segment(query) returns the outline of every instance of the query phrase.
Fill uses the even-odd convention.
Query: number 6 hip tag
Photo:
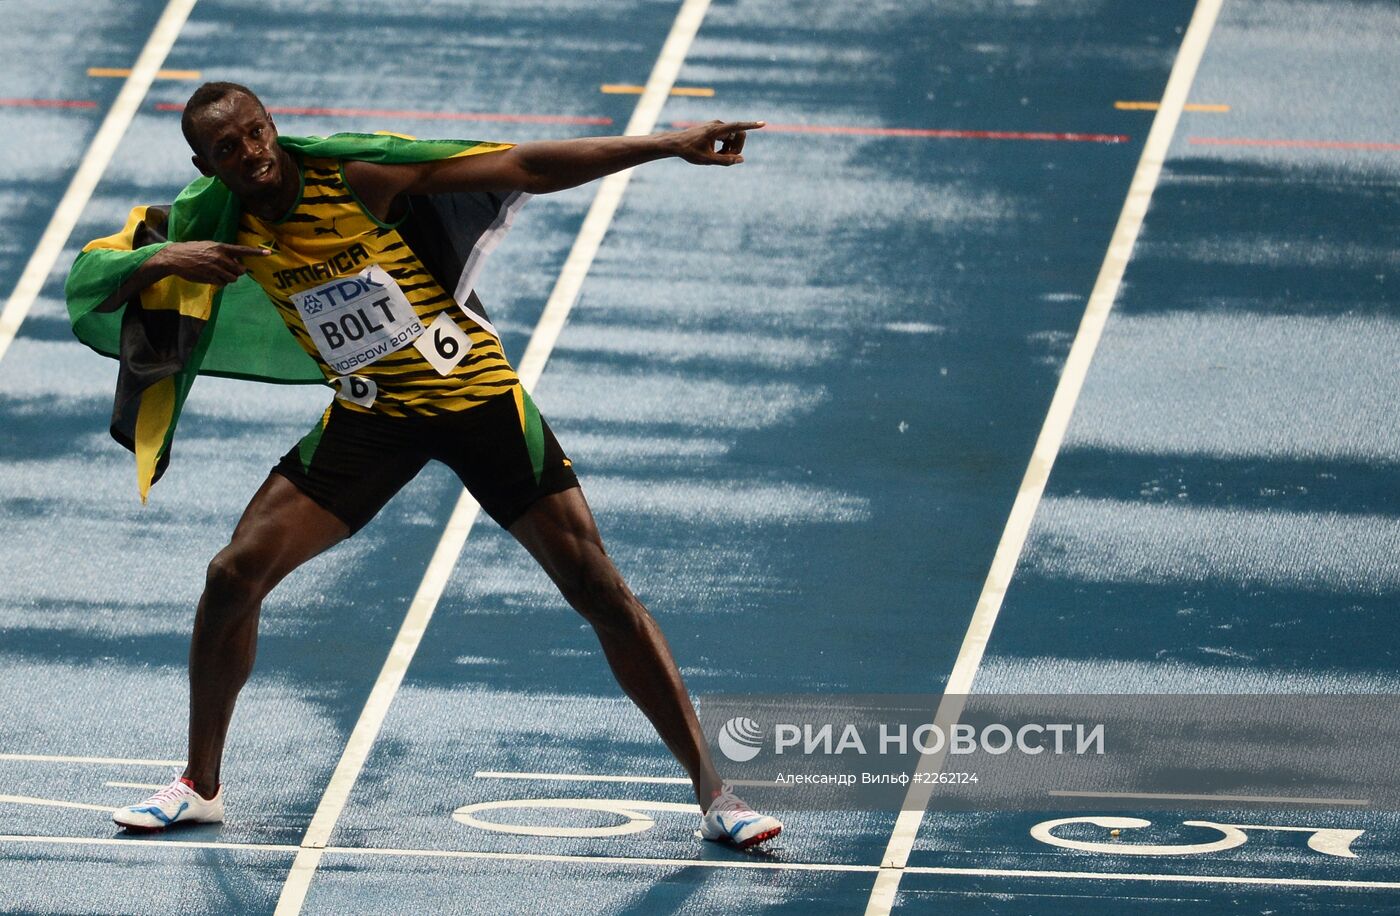
[[[425,332],[414,341],[414,346],[434,368],[440,375],[447,376],[466,356],[472,345],[470,337],[449,317],[447,312],[442,312],[427,328]]]
[[[334,379],[339,388],[336,396],[342,399],[367,408],[371,407],[377,395],[377,384],[371,379],[352,375]]]

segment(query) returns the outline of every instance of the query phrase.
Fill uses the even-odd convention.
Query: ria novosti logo
[[[995,722],[980,727],[960,722],[946,727],[928,722],[911,729],[908,723],[870,723],[838,725],[830,722],[819,724],[776,723],[772,730],[774,756],[908,755],[911,751],[924,756],[945,752],[954,755],[984,754],[998,756],[1014,750],[1024,755],[1103,755],[1105,751],[1105,728],[1104,724],[1066,723],[1026,723],[1015,726]],[[768,734],[752,718],[737,716],[730,718],[719,731],[717,743],[727,758],[738,763],[751,761],[764,751]]]
[[[754,720],[739,715],[728,720],[719,732],[717,743],[724,754],[732,761],[741,763],[751,760],[762,751],[764,732]]]

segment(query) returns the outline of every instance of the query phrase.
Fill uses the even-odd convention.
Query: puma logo
[[[313,228],[313,235],[333,235],[344,240],[345,237],[340,233],[336,227],[337,218],[332,220],[330,227],[317,226]]]

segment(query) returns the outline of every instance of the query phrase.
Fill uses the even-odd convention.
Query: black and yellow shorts
[[[468,410],[435,416],[392,417],[350,409],[337,399],[317,424],[273,469],[346,524],[353,533],[361,528],[432,459],[450,466],[486,513],[507,529],[539,498],[579,486],[569,460],[524,390],[517,387]]]

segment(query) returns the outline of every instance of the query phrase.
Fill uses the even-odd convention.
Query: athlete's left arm
[[[685,130],[642,137],[603,137],[524,143],[503,151],[424,163],[391,165],[354,161],[346,163],[346,176],[355,191],[377,217],[388,218],[399,195],[483,191],[523,191],[535,194],[564,190],[654,160],[676,157],[697,165],[734,165],[743,161],[742,151],[747,131],[764,127],[764,122],[712,122]]]

